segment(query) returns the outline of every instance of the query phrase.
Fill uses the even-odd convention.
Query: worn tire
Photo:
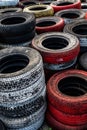
[[[6,13],[11,13],[18,12],[22,12],[22,9],[20,8],[6,8],[4,9],[0,9],[0,14],[4,15],[2,14]]]
[[[87,114],[85,114],[79,115],[81,114],[77,115],[74,115],[65,113],[60,111],[54,107],[52,107],[54,106],[49,103],[48,106],[48,110],[49,110],[51,114],[54,118],[55,119],[60,122],[64,124],[74,126],[85,125],[87,122]]]
[[[19,13],[17,12],[13,12],[15,13],[4,14],[0,16],[0,35],[4,37],[12,37],[19,36],[29,33],[33,30],[34,30],[36,22],[35,20],[35,16],[32,14],[24,12],[19,12]]]
[[[20,47],[22,48],[15,47],[17,48],[12,47],[14,48],[7,49],[3,49],[0,53],[0,73],[1,71],[0,78],[0,87],[1,85],[0,92],[1,90],[0,95],[1,98],[0,103],[0,113],[4,112],[3,113],[5,114],[9,112],[10,110],[12,111],[12,115],[8,115],[14,117],[18,115],[16,112],[17,112],[16,107],[17,109],[21,108],[22,109],[25,104],[25,107],[27,103],[31,103],[31,105],[34,100],[35,102],[35,98],[37,99],[40,97],[38,96],[37,96],[45,86],[44,74],[43,69],[42,59],[40,55],[36,50],[30,48],[26,48]],[[19,113],[19,116],[22,116],[23,114],[23,112],[21,110]],[[44,103],[44,98],[43,101]],[[13,56],[13,60],[12,58]],[[17,65],[16,63],[17,61]],[[12,67],[13,65],[13,69]],[[45,97],[44,95],[43,97]],[[11,108],[12,106],[12,110]]]
[[[32,40],[32,46],[40,52],[43,58],[44,63],[56,64],[60,63],[59,64],[67,62],[74,59],[75,58],[76,58],[79,52],[79,50],[80,48],[78,39],[74,36],[67,33],[63,34],[65,33],[51,32],[49,33],[44,33],[37,36]]]
[[[35,6],[31,6],[24,8],[23,12],[33,13],[36,17],[36,18],[41,17],[49,16],[53,16],[54,12],[52,7],[48,5],[33,5]]]
[[[85,14],[84,11],[77,9],[66,9],[68,10],[63,10],[56,13],[55,12],[55,16],[60,17],[64,19],[66,25],[67,24],[73,22],[77,20],[84,19],[85,18]]]
[[[85,114],[87,111],[87,100],[86,91],[87,93],[86,85],[87,73],[85,71],[77,70],[70,70],[66,71],[60,74],[56,74],[52,76],[48,82],[47,86],[47,90],[48,98],[49,102],[57,109],[68,114],[78,115]],[[64,89],[64,85],[65,87],[67,89]],[[56,87],[57,86],[59,87]]]
[[[55,31],[53,32],[58,31],[62,31],[64,27],[64,20],[61,18],[53,16],[54,17],[47,17],[37,18],[36,21],[36,31],[38,34],[46,32],[50,32]]]
[[[80,21],[76,21],[73,23],[65,25],[64,30],[64,32],[72,34],[76,36],[76,38],[77,36],[80,42],[81,50],[81,52],[87,51],[87,32],[86,34],[87,28],[87,20],[78,20]]]
[[[47,112],[46,116],[47,124],[48,122],[49,126],[53,128],[53,130],[86,130],[87,128],[87,124],[78,126],[73,125],[75,126],[70,125],[72,126],[64,124],[54,119],[52,115],[51,116],[50,112]]]
[[[56,12],[57,12],[61,10],[69,9],[74,8],[81,9],[81,1],[79,0],[73,0],[71,3],[71,0],[65,0],[67,1],[63,0],[59,0],[54,2],[53,2],[50,4],[53,8],[55,13]]]

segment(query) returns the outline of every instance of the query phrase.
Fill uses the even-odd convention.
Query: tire
[[[38,2],[34,0],[28,0],[20,2],[22,3],[23,7],[29,7],[29,6],[38,4]]]
[[[17,13],[16,12],[14,13],[4,14],[0,16],[0,35],[4,37],[12,37],[19,36],[29,33],[33,30],[34,30],[35,26],[35,18],[33,14],[26,13],[24,12],[25,13],[21,12]],[[18,18],[18,22],[17,20]]]
[[[82,54],[81,54],[78,59],[78,69],[83,69],[81,70],[87,71],[87,63],[86,65],[87,57],[87,53],[86,52]]]
[[[32,40],[32,46],[40,52],[43,58],[44,63],[55,64],[61,64],[67,62],[68,62],[73,59],[76,58],[79,52],[79,43],[78,39],[74,36],[69,34],[60,33],[56,32],[51,32],[49,33],[44,33],[37,36]],[[62,43],[64,44],[61,44]]]
[[[85,12],[87,12],[87,3],[85,2],[83,3],[81,3],[81,9]]]
[[[18,36],[8,37],[4,36],[6,37],[2,36],[2,38],[0,40],[0,44],[9,44],[10,45],[15,44],[16,47],[17,44],[21,44],[29,41],[33,39],[35,35],[35,29],[30,32],[23,35]]]
[[[47,0],[43,1],[41,1],[40,4],[49,5],[53,2],[50,0],[45,1]]]
[[[36,31],[38,34],[46,32],[58,31],[62,31],[64,27],[64,20],[61,18],[56,17],[52,16],[54,17],[47,17],[37,18],[36,21]]]
[[[75,23],[67,24],[64,28],[64,32],[72,34],[76,36],[76,38],[77,36],[80,42],[81,50],[81,52],[83,52],[87,51],[87,36],[86,32],[87,20],[80,20],[78,21],[73,22]]]
[[[85,14],[84,11],[77,9],[66,9],[68,10],[63,10],[56,13],[55,12],[55,16],[60,17],[64,19],[66,25],[67,24],[73,22],[77,20],[84,19],[85,18]]]
[[[42,59],[40,55],[36,50],[29,48],[24,47],[26,48],[20,47],[22,48],[16,47],[14,48],[6,49],[1,50],[0,55],[0,73],[1,71],[0,78],[0,87],[1,85],[0,92],[0,99],[1,97],[0,104],[0,113],[5,110],[5,111],[7,110],[3,108],[8,108],[7,111],[8,113],[9,109],[12,111],[13,115],[10,116],[16,117],[18,114],[16,110],[15,111],[16,107],[23,109],[22,108],[22,106],[26,105],[28,103],[35,101],[35,97],[37,99],[39,99],[39,96],[37,98],[37,94],[39,94],[45,85],[44,75],[43,68]],[[19,115],[20,117],[22,113],[23,114],[22,110],[20,113],[19,111]],[[44,99],[42,99],[43,103],[44,101]],[[17,61],[17,65],[16,63]],[[12,67],[13,65],[13,69]],[[45,97],[44,95],[43,97]],[[11,108],[12,106],[12,110]],[[6,114],[5,112],[4,114]]]
[[[0,119],[0,130],[6,130],[6,129],[2,121]]]
[[[86,91],[87,93],[86,85],[86,81],[87,73],[85,71],[77,70],[69,70],[67,71],[66,71],[60,74],[56,74],[52,76],[48,82],[47,86],[47,90],[48,98],[49,102],[57,109],[65,113],[74,115],[85,114],[87,109],[86,110],[87,104],[87,100]],[[68,88],[65,89],[61,87],[61,84],[64,88],[64,86]],[[69,87],[70,85],[71,87],[71,88]],[[58,86],[57,88],[55,87]],[[74,87],[75,86],[77,87]]]
[[[85,125],[87,122],[87,114],[77,115],[73,115],[62,112],[55,108],[49,103],[48,105],[48,109],[53,117],[53,118],[62,123],[68,125],[74,126]]]
[[[58,1],[53,2],[49,5],[51,5],[52,8],[53,6],[54,12],[57,12],[61,10],[69,9],[74,8],[81,9],[81,1],[79,0],[73,0],[71,3],[71,0],[65,0],[67,1],[62,0],[58,0]]]
[[[70,126],[62,123],[54,119],[50,113],[48,112],[47,111],[46,117],[47,123],[48,123],[50,127],[52,127],[53,130],[86,130],[87,129],[87,125],[83,125],[77,126],[73,125],[75,126]]]
[[[25,129],[23,128],[28,127],[29,130],[32,130],[30,129],[32,126],[34,130],[34,126],[32,125],[37,125],[35,124],[39,123],[39,128],[42,124],[44,119],[44,114],[46,110],[46,104],[44,104],[38,111],[29,116],[21,118],[14,118],[0,117],[1,119],[4,123],[8,129],[10,129],[14,130],[15,129],[16,130],[17,129],[21,130],[19,129]]]
[[[20,8],[6,8],[4,9],[0,9],[0,14],[2,14],[7,13],[5,14],[9,13],[20,12],[22,12],[22,9]]]
[[[39,17],[52,16],[54,13],[53,8],[51,6],[47,5],[33,5],[35,6],[31,6],[24,8],[23,12],[33,13],[37,19]]]

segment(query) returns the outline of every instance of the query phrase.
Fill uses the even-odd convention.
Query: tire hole
[[[35,25],[39,27],[51,26],[56,24],[56,22],[52,21],[42,21],[44,22],[40,22]]]
[[[85,80],[78,77],[72,77],[74,76],[66,78],[65,78],[59,81],[61,82],[58,83],[58,87],[60,91],[61,92],[66,95],[73,96],[81,96],[85,94],[86,92],[87,94],[87,82]]]
[[[69,5],[73,4],[73,2],[63,2],[56,5],[58,6],[62,6]]]
[[[73,32],[77,34],[83,35],[87,35],[87,25],[85,24],[81,25],[79,25],[73,28],[72,29]]]
[[[60,16],[63,18],[70,18],[71,19],[80,17],[79,16],[79,15],[75,13],[65,13]]]
[[[26,21],[26,19],[21,17],[13,17],[9,18],[5,18],[5,19],[1,21],[1,24],[5,25],[9,25],[18,24],[22,23]]]
[[[37,7],[29,9],[32,10],[37,11],[40,10],[45,10],[47,8],[43,7]]]
[[[55,50],[59,49],[63,49],[64,48],[68,45],[68,41],[62,38],[52,37],[54,38],[49,38],[44,40],[42,43],[42,45],[46,48],[51,49],[55,49]]]
[[[5,73],[3,74],[10,73],[11,73],[19,71],[25,68],[29,63],[29,58],[28,60],[27,56],[18,54],[13,55],[7,56],[1,59],[0,62],[0,73]]]

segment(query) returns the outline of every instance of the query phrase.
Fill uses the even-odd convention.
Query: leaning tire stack
[[[22,48],[16,47],[15,48],[5,49],[1,50],[0,55],[0,100],[0,120],[3,121],[8,130],[37,130],[42,124],[44,120],[44,115],[46,108],[46,99],[45,101],[46,91],[44,75],[43,66],[41,55],[35,50],[30,48],[26,48],[20,47]]]
[[[87,128],[87,85],[86,87],[87,81],[87,74],[85,71],[77,70],[69,70],[60,74],[58,74],[58,73],[52,76],[48,82],[47,87],[48,101],[49,101],[48,105],[48,109],[46,117],[47,119],[47,121],[52,128],[58,130],[86,130]]]

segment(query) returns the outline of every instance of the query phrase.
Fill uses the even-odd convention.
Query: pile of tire
[[[47,112],[46,117],[48,123],[52,128],[54,130],[86,130],[87,128],[87,72],[79,70],[69,70],[64,72],[60,74],[58,74],[58,73],[52,76],[48,82],[47,86],[48,104],[48,108]]]
[[[36,23],[35,16],[32,14],[24,12],[14,12],[10,13],[3,13],[3,15],[0,15],[0,48],[3,48],[15,46],[28,46],[32,43],[31,42],[35,35],[35,25]],[[10,10],[9,8],[8,12]]]
[[[7,128],[7,130],[38,130],[42,124],[43,123],[46,109],[46,90],[44,73],[43,66],[42,58],[40,54],[35,50],[31,48],[23,47],[14,47],[12,48],[2,49],[0,52],[0,120],[4,123]]]
[[[61,32],[60,33],[56,32],[51,32],[49,33],[44,33],[37,36],[32,40],[32,47],[33,47],[38,50],[41,54],[43,58],[44,65],[45,71],[46,80],[48,80],[49,77],[53,75],[52,74],[56,71],[60,71],[71,68],[72,67],[73,67],[76,62],[78,54],[79,54],[80,49],[80,45],[78,40],[77,37],[74,36],[70,34],[66,33],[65,34]]]

